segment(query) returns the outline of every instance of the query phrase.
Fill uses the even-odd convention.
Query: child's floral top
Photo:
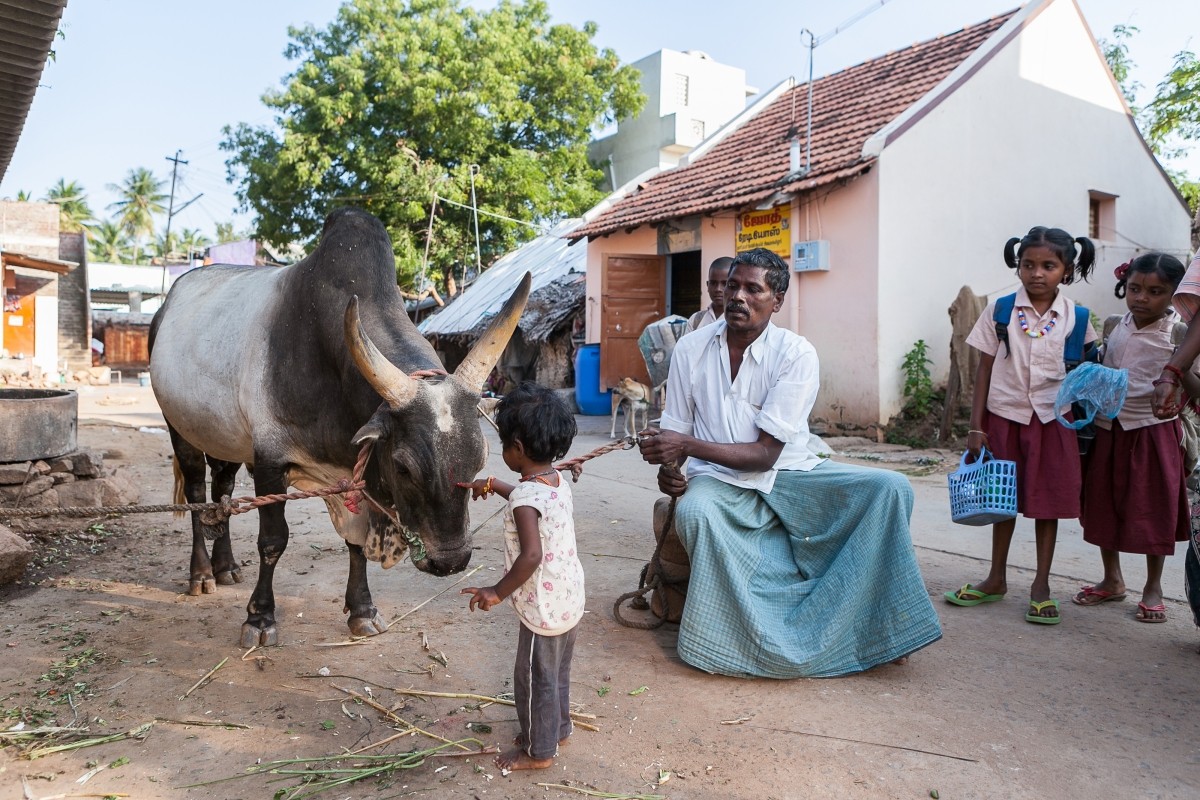
[[[511,491],[505,513],[505,554],[506,570],[511,568],[520,548],[513,512],[516,507],[529,506],[539,512],[539,530],[542,546],[542,562],[527,582],[511,595],[511,600],[521,622],[532,631],[544,635],[557,635],[567,632],[577,624],[583,613],[585,604],[583,567],[577,555],[573,513],[573,501],[569,483],[560,479],[560,486],[554,487],[535,481],[521,482]]]

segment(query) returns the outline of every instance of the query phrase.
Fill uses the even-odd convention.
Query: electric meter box
[[[794,243],[792,251],[793,263],[793,271],[798,272],[829,271],[829,258],[830,243],[826,240],[813,240]]]

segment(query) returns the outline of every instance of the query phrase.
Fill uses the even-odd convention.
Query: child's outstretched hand
[[[471,490],[473,500],[483,498],[485,499],[493,493],[492,483],[493,479],[489,477],[485,479],[478,479],[468,482],[456,482],[457,487]]]
[[[461,590],[460,594],[471,594],[472,596],[469,602],[469,608],[472,612],[478,607],[484,611],[488,611],[494,606],[500,603],[501,599],[496,592],[493,587],[485,587],[481,588],[473,587],[469,587]]]

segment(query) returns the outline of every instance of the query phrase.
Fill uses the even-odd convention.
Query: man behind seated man
[[[734,259],[729,257],[719,257],[711,263],[706,284],[706,289],[710,299],[710,305],[694,313],[688,320],[685,327],[685,334],[712,324],[723,317],[725,304],[724,291],[730,265]]]
[[[789,283],[789,268],[777,255],[761,248],[734,257],[726,283],[724,319],[678,341],[673,352],[661,429],[646,431],[641,447],[645,461],[660,465],[658,480],[661,491],[678,499],[674,525],[691,558],[691,579],[679,631],[678,652],[685,662],[711,673],[779,678],[838,676],[899,660],[942,637],[940,626],[917,566],[908,528],[914,497],[906,477],[890,471],[842,464],[822,459],[808,449],[810,416],[819,386],[818,354],[805,338],[771,324],[772,314],[780,309]],[[675,466],[689,458],[686,478]]]

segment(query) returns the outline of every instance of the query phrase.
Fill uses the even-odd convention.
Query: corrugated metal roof
[[[2,179],[11,161],[56,34],[61,16],[68,0],[0,0],[0,179]]]
[[[423,335],[461,335],[473,331],[494,315],[517,287],[525,272],[532,273],[531,296],[571,273],[586,273],[587,248],[582,244],[571,245],[565,237],[582,224],[582,219],[572,218],[559,223],[551,230],[501,258],[474,281],[461,296],[442,310],[421,322],[418,328]]]

